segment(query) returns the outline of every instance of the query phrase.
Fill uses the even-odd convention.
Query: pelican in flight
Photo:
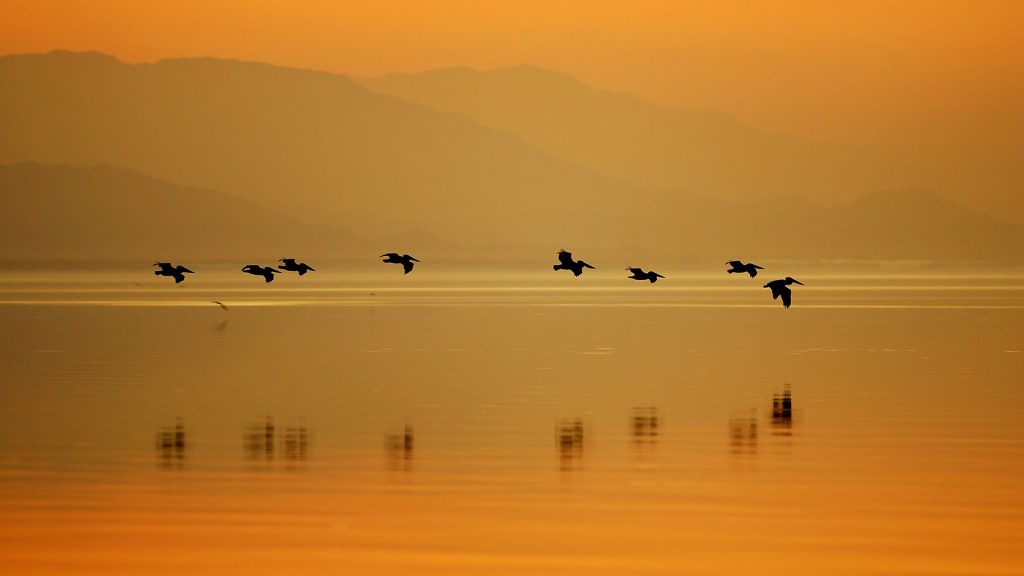
[[[420,262],[419,260],[407,254],[401,255],[394,253],[388,253],[381,255],[384,263],[403,264],[404,273],[407,274],[412,270],[414,266],[413,262]]]
[[[748,263],[744,264],[741,260],[736,260],[727,262],[732,268],[728,270],[728,273],[743,273],[745,272],[749,274],[751,278],[757,276],[757,270],[764,268],[752,263]]]
[[[564,250],[560,250],[558,253],[559,264],[553,265],[553,270],[571,270],[576,277],[581,276],[584,267],[593,269],[597,269],[581,260],[575,262],[572,258],[572,254]]]
[[[279,260],[284,264],[277,267],[282,270],[297,272],[300,276],[305,274],[308,271],[315,271],[315,269],[305,263],[297,263],[295,259],[289,258],[283,258]]]
[[[264,267],[254,264],[248,264],[241,269],[243,272],[258,276],[262,276],[265,280],[268,283],[274,280],[274,274],[280,273],[279,271],[270,266]]]
[[[665,278],[665,277],[653,271],[645,272],[640,268],[629,267],[625,268],[633,274],[627,277],[638,281],[649,280],[652,284],[656,282],[658,278]]]
[[[771,281],[762,287],[771,288],[773,299],[777,299],[781,296],[783,306],[786,308],[790,307],[791,301],[791,290],[788,286],[795,283],[796,284],[803,285],[802,283],[790,277],[785,277],[787,278]]]
[[[172,277],[175,279],[175,283],[181,283],[185,278],[184,273],[195,273],[181,265],[174,266],[170,263],[164,262],[153,263],[153,266],[160,266],[159,270],[154,271],[154,275]]]

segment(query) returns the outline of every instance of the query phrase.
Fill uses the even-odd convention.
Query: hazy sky
[[[902,158],[911,166],[964,167],[951,177],[969,183],[971,173],[1000,174],[1004,197],[1015,187],[1024,155],[1024,1],[860,1],[684,2],[677,0],[426,0],[4,0],[0,13],[0,54],[49,51],[53,49],[98,50],[132,63],[182,56],[210,56],[251,60],[358,75],[410,72],[462,64],[485,69],[529,63],[573,74],[596,87],[627,91],[662,104],[723,110],[760,129],[864,147]],[[1006,201],[991,208],[1007,209]]]

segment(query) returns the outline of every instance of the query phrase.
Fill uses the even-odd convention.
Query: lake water
[[[178,285],[143,271],[7,272],[0,282],[0,568],[3,574],[419,574],[1024,574],[1024,273],[974,269],[952,273],[863,267],[851,273],[814,269],[797,274],[793,308],[784,310],[761,285],[769,279],[710,274],[673,275],[653,286],[595,270],[578,279],[542,271],[467,275],[421,266],[406,278],[396,267],[283,276],[269,286],[230,267],[213,267]],[[788,389],[792,412],[774,413]]]

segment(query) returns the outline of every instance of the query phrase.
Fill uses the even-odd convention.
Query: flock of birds
[[[315,269],[305,263],[301,263],[292,258],[281,258],[279,267],[261,266],[257,264],[248,264],[241,269],[242,272],[263,277],[266,283],[273,282],[275,274],[280,274],[282,270],[297,273],[301,276]],[[790,276],[785,278],[771,281],[762,287],[771,289],[773,299],[780,299],[785,308],[790,307],[792,300],[792,290],[788,287],[793,284],[804,285]],[[576,277],[580,276],[585,268],[597,269],[582,260],[574,260],[571,253],[561,249],[558,253],[558,264],[553,265],[553,270],[570,270]],[[175,278],[175,283],[181,283],[185,278],[184,273],[195,273],[182,265],[175,266],[167,262],[158,262],[153,265],[159,267],[153,274]],[[401,264],[406,275],[412,271],[415,262],[421,262],[408,254],[400,254],[392,252],[381,255],[382,263]],[[750,263],[745,263],[739,260],[726,262],[731,268],[726,271],[731,274],[736,273],[746,273],[753,279],[763,267]],[[626,267],[631,274],[627,278],[640,281],[648,281],[652,284],[665,277],[653,271],[646,271],[638,267]]]

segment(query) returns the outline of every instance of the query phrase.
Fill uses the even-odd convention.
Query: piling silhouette
[[[387,253],[380,256],[383,260],[384,263],[402,264],[405,274],[408,274],[412,270],[414,266],[413,262],[420,262],[419,260],[413,257],[408,254],[400,255],[397,253]]]
[[[641,281],[646,280],[653,284],[657,281],[658,278],[665,278],[665,277],[653,271],[644,272],[642,268],[629,267],[625,268],[633,274],[627,278]]]
[[[248,264],[241,269],[241,271],[250,274],[263,277],[266,283],[272,282],[274,279],[274,274],[279,274],[279,271],[270,266],[264,267],[254,264]]]
[[[725,262],[732,268],[726,271],[729,273],[748,273],[751,278],[756,277],[758,270],[764,268],[752,263],[744,263],[739,260]]]
[[[279,260],[283,264],[277,268],[287,271],[297,272],[300,276],[304,275],[307,271],[317,271],[306,263],[297,263],[295,259],[289,258],[283,258]]]
[[[154,271],[154,275],[173,277],[176,284],[185,280],[184,273],[194,273],[193,271],[181,265],[175,266],[167,262],[158,262],[153,264],[153,266],[160,266],[159,270]]]
[[[570,252],[561,249],[558,253],[559,264],[553,265],[553,270],[571,270],[575,276],[579,276],[583,273],[583,268],[587,268],[596,269],[596,268],[581,260],[577,261],[573,260],[572,255]]]
[[[771,289],[773,299],[777,299],[781,298],[783,306],[787,309],[791,304],[792,294],[789,285],[794,284],[804,285],[802,283],[790,277],[786,277],[785,279],[773,280],[762,287]]]

